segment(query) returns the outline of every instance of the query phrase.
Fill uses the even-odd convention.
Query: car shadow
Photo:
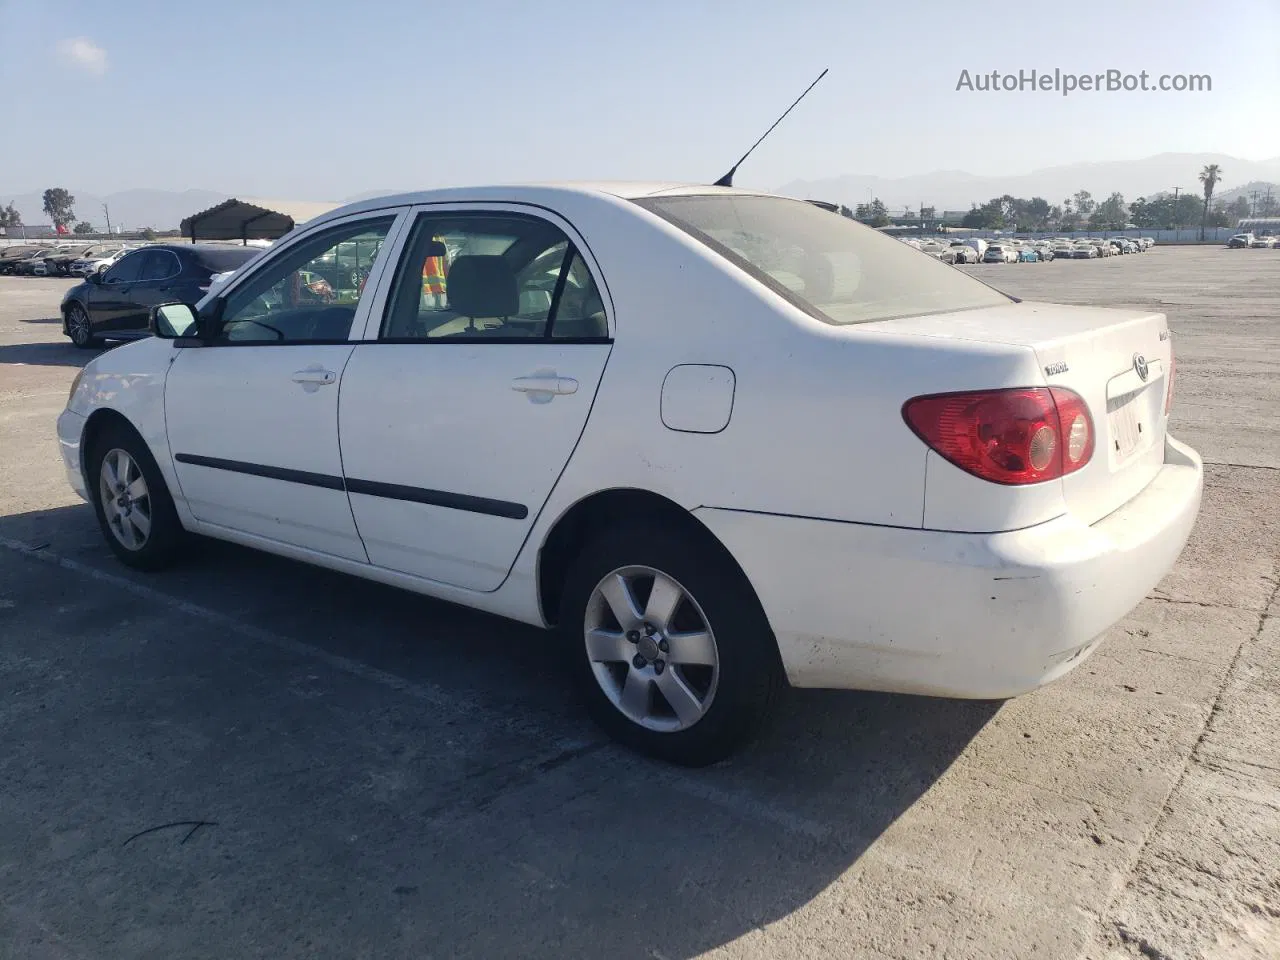
[[[67,342],[46,342],[7,344],[0,345],[0,364],[19,364],[49,366],[83,367],[96,355],[114,347],[112,343],[102,348],[91,350],[78,348]]]
[[[105,660],[118,678],[85,664],[91,685],[124,684],[151,724],[175,742],[225,744],[213,755],[184,756],[181,771],[166,769],[141,726],[89,762],[116,771],[134,791],[165,780],[168,794],[235,774],[236,803],[253,812],[279,806],[278,791],[309,798],[306,820],[237,828],[232,811],[212,809],[227,848],[264,841],[251,881],[264,889],[288,889],[305,863],[308,884],[359,892],[361,919],[330,944],[344,955],[692,957],[750,934],[804,907],[857,864],[865,851],[930,789],[998,710],[998,704],[834,691],[787,691],[770,731],[728,763],[688,771],[647,761],[605,741],[576,705],[554,644],[544,631],[373,583],[224,543],[201,540],[178,567],[148,576],[126,570],[106,550],[87,504],[0,517],[0,542],[25,544],[54,562],[40,565],[0,549],[0,563],[35,565],[64,585],[57,597],[9,595],[13,609],[58,608],[72,649],[87,650],[102,642],[102,609],[124,579],[139,586],[127,605],[110,608],[139,632],[125,657]],[[299,715],[298,670],[278,646],[204,643],[185,651],[181,671],[160,657],[168,645],[146,636],[193,639],[206,610],[314,655],[313,675],[335,663],[359,665],[338,678],[342,692],[310,692]],[[352,919],[348,907],[263,896],[239,920],[253,929],[255,950],[292,957],[297,930],[328,931],[328,912]],[[10,742],[83,735],[121,721],[59,694],[48,710],[0,717],[0,735]],[[416,790],[386,805],[357,790],[331,791],[332,766],[376,769],[404,751],[423,758],[411,765]],[[247,720],[219,712],[259,713],[270,729],[306,730],[237,750],[224,731]],[[466,755],[461,776],[430,752],[472,734],[488,745]],[[101,784],[92,771],[78,771],[58,802],[89,806]],[[400,694],[426,687],[468,708],[458,715]],[[218,703],[188,703],[181,694],[194,675],[218,691]],[[406,686],[352,699],[371,677],[392,677]],[[363,847],[330,852],[327,837],[359,829]],[[147,908],[112,916],[118,931],[149,923]],[[498,716],[516,717],[520,752],[494,726]],[[54,926],[71,907],[45,896],[41,910]],[[15,805],[40,803],[17,782]],[[145,876],[130,875],[131,888],[146,902]],[[365,729],[378,732],[378,744],[349,738]],[[210,803],[208,786],[190,788],[199,802]],[[184,916],[205,908],[198,902],[183,905]],[[0,695],[9,687],[0,660]]]
[[[20,319],[19,322],[29,324],[56,324],[60,325],[63,322],[61,317],[55,316],[53,317],[25,319]]]

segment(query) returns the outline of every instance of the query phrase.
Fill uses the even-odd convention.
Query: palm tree
[[[1200,241],[1204,240],[1207,215],[1215,188],[1222,178],[1222,171],[1217,163],[1206,165],[1199,174],[1198,178],[1203,186],[1204,201],[1200,234]]]

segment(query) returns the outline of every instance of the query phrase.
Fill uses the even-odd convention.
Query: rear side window
[[[221,273],[235,270],[244,263],[261,253],[261,249],[244,247],[229,247],[224,250],[215,250],[203,249],[196,251],[193,255],[199,266],[210,273]]]
[[[181,266],[177,258],[172,252],[165,250],[152,250],[146,252],[146,258],[141,270],[140,279],[144,281],[157,281],[176,277],[181,271]]]
[[[835,216],[807,202],[778,197],[722,194],[699,196],[646,197],[634,202],[677,226],[811,316],[828,323],[841,325],[1010,304],[1011,299],[950,265],[846,217]]]
[[[388,302],[381,333],[382,340],[434,342],[438,341],[572,339],[597,340],[609,336],[604,307],[597,285],[582,258],[561,229],[539,218],[501,213],[435,213],[419,215],[402,257]]]

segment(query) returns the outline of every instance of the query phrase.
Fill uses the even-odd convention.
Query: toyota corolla
[[[1021,302],[892,238],[808,203],[736,189],[665,185],[571,185],[446,190],[363,201],[312,220],[195,304],[170,303],[153,309],[153,336],[94,358],[77,378],[57,428],[71,486],[94,506],[105,540],[123,563],[150,570],[174,561],[189,533],[217,537],[553,629],[593,717],[615,737],[640,750],[688,765],[721,759],[760,726],[783,684],[1000,699],[1030,691],[1067,673],[1171,570],[1200,509],[1202,461],[1167,432],[1175,362],[1164,314]]]

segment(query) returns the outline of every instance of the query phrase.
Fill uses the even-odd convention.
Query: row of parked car
[[[1250,232],[1233,235],[1227,242],[1227,248],[1265,248],[1280,249],[1280,238],[1269,234],[1260,236]]]
[[[107,269],[133,248],[123,244],[110,242],[95,244],[77,244],[56,246],[46,245],[13,245],[0,249],[0,274],[36,276],[85,276]]]
[[[964,240],[947,240],[936,238],[900,238],[905,243],[944,262],[954,264],[1020,262],[1045,262],[1057,259],[1087,259],[1144,252],[1156,243],[1154,238],[1085,238],[1074,240],[1067,238],[1036,240],[1015,238],[992,240],[971,237]]]

